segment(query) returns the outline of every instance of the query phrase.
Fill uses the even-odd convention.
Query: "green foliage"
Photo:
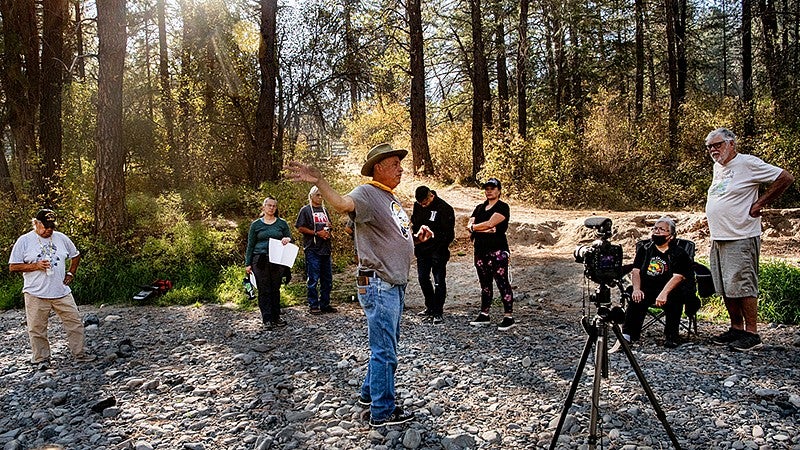
[[[759,321],[787,324],[800,324],[800,263],[778,259],[771,259],[760,262],[759,273],[759,292],[758,305]],[[702,316],[710,320],[729,320],[727,310],[721,297],[716,295],[704,300],[701,312]]]
[[[786,324],[800,324],[800,264],[782,260],[771,260],[761,264],[759,272],[759,315],[761,320]]]
[[[472,173],[471,140],[471,125],[466,122],[452,122],[448,121],[431,130],[429,137],[429,146],[437,177],[445,183],[462,182],[470,178]]]
[[[410,115],[405,105],[395,102],[385,101],[381,97],[376,100],[359,104],[360,113],[344,121],[346,140],[351,151],[351,155],[355,160],[362,161],[371,147],[379,143],[384,142],[392,143],[395,147],[409,148]]]

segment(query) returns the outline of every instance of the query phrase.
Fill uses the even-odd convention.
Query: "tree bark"
[[[97,0],[97,29],[99,45],[98,54],[99,61],[97,130],[96,134],[97,146],[95,177],[95,223],[97,234],[109,241],[119,239],[126,220],[124,168],[125,156],[123,144],[123,106],[122,102],[123,80],[126,40],[126,17],[125,0]]]
[[[184,168],[183,159],[175,140],[175,117],[171,88],[171,83],[169,69],[169,62],[166,27],[165,0],[157,0],[157,15],[159,50],[159,77],[161,96],[161,111],[164,119],[164,123],[168,148],[168,156],[173,175],[173,182],[175,186],[179,186],[183,185],[184,173]]]
[[[752,137],[755,133],[753,90],[752,65],[752,9],[750,0],[742,0],[741,8],[742,10],[742,82],[742,101],[744,109],[743,132],[743,137]]]
[[[508,130],[510,123],[508,75],[506,54],[505,31],[504,23],[505,17],[501,0],[495,0],[493,4],[493,12],[495,23],[495,33],[497,85],[499,126],[504,132]]]
[[[635,101],[634,116],[637,124],[641,121],[643,112],[644,86],[645,57],[644,50],[644,0],[634,0],[635,28]]]
[[[277,63],[276,44],[276,26],[277,0],[260,0],[260,45],[258,58],[260,69],[260,89],[255,119],[256,127],[256,146],[253,158],[254,165],[250,180],[252,188],[258,188],[262,182],[271,179],[275,179],[273,153],[276,92]]]
[[[676,2],[679,0],[665,0],[666,25],[666,29],[668,53],[668,86],[670,98],[668,120],[668,148],[667,161],[671,163],[673,152],[678,148],[678,126],[680,102],[678,87],[678,60],[675,27],[677,7]]]
[[[529,0],[519,0],[518,46],[517,51],[517,61],[516,65],[517,75],[516,81],[517,85],[518,117],[518,132],[524,139],[527,135],[527,71],[528,49],[528,20]]]
[[[39,159],[36,132],[36,121],[37,109],[40,102],[40,75],[39,42],[36,24],[36,12],[34,0],[0,0],[0,15],[2,15],[3,49],[3,70],[0,70],[0,80],[3,84],[8,108],[8,123],[14,143],[14,158],[18,167],[22,185],[29,194],[36,196],[45,194],[39,166]]]
[[[42,52],[42,90],[40,112],[39,131],[42,159],[42,173],[48,205],[55,205],[59,174],[62,165],[62,138],[63,134],[62,117],[62,90],[65,71],[64,59],[64,32],[67,21],[67,0],[44,0],[43,5]]]
[[[17,198],[8,163],[5,156],[5,152],[0,153],[0,193],[13,203],[17,203]],[[6,124],[3,116],[0,114],[0,130],[5,130]],[[2,133],[0,133],[0,143],[2,143]],[[4,93],[0,90],[0,94]]]
[[[410,61],[411,81],[410,104],[411,134],[411,142],[414,174],[418,173],[421,167],[425,175],[433,175],[434,169],[429,147],[427,130],[425,84],[424,49],[423,33],[421,11],[421,0],[408,0],[407,7],[407,13],[409,21],[410,35]]]
[[[480,0],[469,0],[471,17],[472,33],[472,46],[473,66],[472,75],[473,91],[472,114],[472,177],[477,179],[477,175],[483,165],[485,158],[483,144],[483,125],[490,126],[492,125],[487,62],[486,58],[483,38],[481,5]]]

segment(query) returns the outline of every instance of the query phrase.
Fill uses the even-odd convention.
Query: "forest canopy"
[[[509,193],[533,198],[543,206],[568,207],[602,206],[611,208],[696,207],[703,203],[712,164],[702,144],[706,133],[722,125],[739,134],[738,148],[791,171],[799,167],[800,103],[800,7],[797,0],[751,2],[668,0],[662,2],[485,0],[375,0],[231,0],[1,0],[0,5],[2,64],[0,68],[0,139],[5,153],[0,163],[0,195],[8,209],[29,212],[39,206],[80,206],[93,233],[113,241],[132,227],[127,204],[137,192],[152,196],[200,187],[205,189],[252,188],[281,179],[284,164],[291,159],[326,161],[332,156],[348,154],[357,161],[373,144],[385,141],[412,149],[407,169],[454,183],[473,183],[491,174],[505,180]],[[778,206],[797,206],[800,196],[794,185]]]

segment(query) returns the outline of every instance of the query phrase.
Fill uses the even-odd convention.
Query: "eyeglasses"
[[[711,149],[717,150],[724,144],[728,141],[722,140],[724,141],[714,142],[716,143],[706,144],[705,146],[707,150],[713,150]]]
[[[661,227],[655,226],[653,228],[652,226],[652,231],[656,232],[669,233],[670,231],[669,229]]]

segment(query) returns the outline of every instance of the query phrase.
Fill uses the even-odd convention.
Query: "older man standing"
[[[56,215],[51,209],[41,209],[32,220],[33,230],[19,237],[13,247],[9,260],[9,272],[22,272],[24,281],[23,287],[28,333],[33,354],[32,363],[47,366],[50,358],[50,348],[47,331],[49,315],[52,309],[62,319],[68,342],[68,346],[76,361],[83,362],[95,360],[95,356],[86,353],[84,328],[69,285],[73,281],[80,259],[80,255],[72,241],[64,234],[56,231]],[[69,259],[70,266],[67,271],[66,264]]]
[[[345,196],[334,191],[317,168],[294,162],[290,163],[290,178],[296,181],[306,181],[314,184],[330,206],[341,212],[348,212],[355,225],[355,240],[359,261],[357,282],[358,298],[367,319],[369,344],[371,353],[366,376],[361,388],[359,403],[370,406],[370,425],[374,427],[404,423],[413,419],[415,414],[405,411],[395,403],[395,373],[397,365],[397,349],[400,331],[400,322],[415,240],[425,241],[431,237],[430,229],[423,227],[417,236],[412,236],[409,219],[393,190],[399,185],[403,171],[400,161],[408,154],[407,150],[397,149],[385,143],[372,147],[361,170],[362,175],[372,177],[371,181],[358,186]]]
[[[712,244],[710,258],[711,270],[716,292],[722,296],[730,317],[730,330],[712,338],[713,343],[727,345],[736,350],[745,351],[758,347],[762,344],[757,328],[758,271],[759,263],[761,227],[761,211],[764,207],[783,193],[795,179],[787,170],[768,164],[755,156],[738,153],[736,149],[736,135],[726,128],[718,128],[706,136],[705,146],[714,162],[713,179],[708,191],[706,210]],[[771,183],[768,189],[759,197],[759,186],[765,183]]]

